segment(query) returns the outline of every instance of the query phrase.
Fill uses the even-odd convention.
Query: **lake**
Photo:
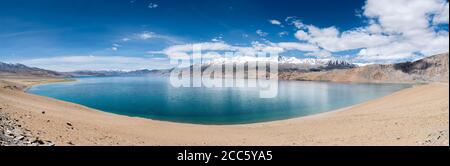
[[[387,95],[411,86],[406,84],[360,84],[292,81],[279,81],[277,98],[260,98],[258,88],[173,88],[167,78],[161,77],[143,76],[141,77],[91,77],[79,78],[74,82],[39,85],[31,87],[27,92],[79,104],[107,112],[130,116],[142,117],[151,119],[186,123],[205,124],[237,124],[261,122],[293,118],[326,112],[349,106]]]

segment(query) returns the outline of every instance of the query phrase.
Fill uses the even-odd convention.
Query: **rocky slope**
[[[19,124],[19,120],[17,119],[11,119],[9,115],[7,113],[1,112],[0,113],[0,146],[52,146],[55,144],[50,141],[41,139],[32,135],[30,131],[24,128]],[[3,109],[0,106],[0,110]]]
[[[69,75],[54,71],[47,70],[33,67],[29,67],[22,64],[12,64],[4,63],[0,62],[0,76],[3,77],[13,76],[15,77],[19,76],[38,77],[68,77]]]
[[[0,103],[0,146],[53,146],[54,144],[53,142],[42,138],[23,126],[24,122],[30,118],[30,115],[26,115],[18,117],[11,117],[11,114],[7,113],[10,105],[2,100]],[[26,84],[15,82],[6,81],[1,79],[3,77],[0,77],[0,94],[5,92],[10,93],[23,93],[22,91],[28,86],[43,80],[36,79],[35,77],[31,82],[23,81],[29,83]],[[56,80],[60,80],[60,78],[51,78]],[[45,110],[40,113],[45,115]],[[0,99],[4,99],[2,95]],[[41,79],[47,79],[46,77]]]
[[[443,82],[448,82],[449,78],[449,54],[445,53],[428,57],[417,61],[394,64],[381,65],[377,64],[347,69],[343,69],[327,71],[313,72],[289,71],[283,71],[279,73],[280,79],[289,80],[318,81],[347,82],[365,82],[400,83],[436,82],[434,81]]]

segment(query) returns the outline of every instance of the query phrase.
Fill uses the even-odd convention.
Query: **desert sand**
[[[28,87],[36,84],[67,80],[53,79],[3,79],[0,83],[0,112],[7,114],[24,128],[30,131],[32,135],[45,140],[50,140],[57,145],[442,145],[449,146],[449,83],[434,83],[419,85],[399,91],[390,95],[346,108],[326,113],[304,117],[270,122],[239,125],[207,125],[185,124],[118,115],[88,108],[80,105],[49,98],[26,93],[23,91]]]

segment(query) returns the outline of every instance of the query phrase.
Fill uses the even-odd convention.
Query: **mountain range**
[[[63,73],[74,77],[93,76],[101,77],[114,76],[131,76],[150,75],[169,75],[167,74],[171,71],[170,69],[162,70],[155,70],[143,69],[141,70],[128,71],[114,70],[105,70],[97,71],[85,70],[79,71],[67,72]]]
[[[428,57],[412,62],[408,62],[393,64],[376,64],[364,66],[359,66],[343,60],[323,59],[300,59],[293,57],[287,57],[279,56],[278,59],[268,58],[267,61],[277,60],[279,65],[279,70],[278,75],[280,79],[285,80],[322,81],[345,82],[390,82],[394,83],[407,82],[449,81],[449,54],[445,53]],[[116,70],[106,71],[89,71],[59,72],[26,66],[21,64],[9,64],[0,62],[0,77],[11,76],[57,77],[101,76],[130,76],[147,75],[168,76],[173,69],[155,70],[151,70],[147,69],[131,71],[120,71]],[[258,60],[253,57],[234,57],[232,58],[224,58],[218,59],[202,64],[202,68],[208,67],[212,65],[217,65],[222,66],[222,64],[232,63],[237,64],[241,63],[248,64],[248,62]]]
[[[205,66],[210,66],[214,64],[241,64],[251,62],[261,61],[272,62],[278,62],[278,69],[281,71],[287,70],[304,71],[318,71],[327,70],[340,69],[353,68],[358,66],[344,60],[332,59],[324,59],[304,58],[300,59],[295,57],[287,57],[283,56],[273,57],[262,58],[246,56],[234,56],[236,57],[224,58],[219,58],[202,64]]]
[[[439,81],[448,82],[449,78],[449,54],[447,53],[427,57],[413,62],[408,62],[392,64],[376,64],[346,69],[335,70],[314,72],[288,71],[279,72],[279,78],[285,80],[321,81],[344,82],[376,82],[391,83],[432,82]]]
[[[48,70],[38,68],[34,67],[29,67],[25,65],[21,64],[12,64],[4,63],[0,62],[0,77],[15,76],[19,76],[38,77],[69,77],[70,75],[64,73]]]

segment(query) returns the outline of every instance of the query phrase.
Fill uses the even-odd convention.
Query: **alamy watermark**
[[[271,52],[258,51],[248,52],[242,55],[242,52],[202,52],[202,44],[193,44],[191,53],[181,53],[170,57],[170,63],[177,66],[170,72],[170,82],[173,87],[195,87],[216,88],[231,87],[242,88],[246,87],[253,88],[258,88],[260,98],[275,98],[278,94],[278,52],[275,51]],[[243,60],[236,59],[236,57],[247,57]]]

